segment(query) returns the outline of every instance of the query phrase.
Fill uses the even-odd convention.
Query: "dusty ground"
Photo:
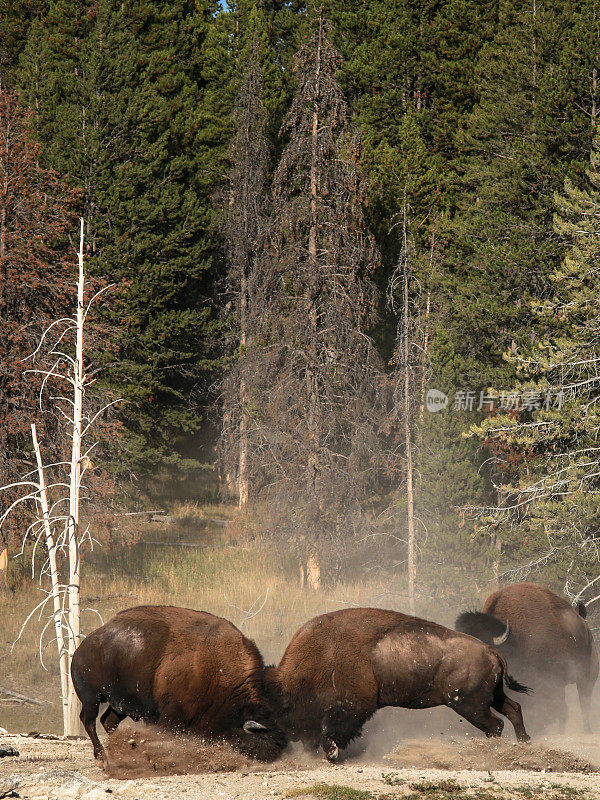
[[[224,745],[210,745],[177,737],[162,737],[147,728],[132,725],[114,733],[108,742],[109,768],[108,775],[94,763],[89,742],[7,735],[0,737],[0,744],[16,747],[21,757],[0,759],[0,798],[11,796],[39,800],[99,800],[114,796],[120,800],[160,800],[167,798],[198,800],[270,800],[274,797],[314,797],[309,788],[324,783],[368,791],[375,798],[428,797],[432,800],[449,795],[431,788],[455,780],[458,787],[467,787],[473,798],[490,792],[497,798],[600,798],[600,773],[590,759],[593,754],[600,757],[600,737],[563,741],[560,747],[550,741],[529,746],[515,744],[508,737],[495,742],[472,736],[404,741],[396,750],[375,760],[366,753],[348,758],[343,764],[332,766],[296,747],[274,765],[256,765]]]

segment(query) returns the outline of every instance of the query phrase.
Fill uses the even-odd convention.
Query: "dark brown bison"
[[[489,736],[500,736],[504,723],[491,712],[492,708],[509,718],[520,741],[528,741],[519,704],[505,695],[502,683],[517,691],[527,690],[507,674],[504,658],[494,649],[472,638],[431,622],[392,611],[373,608],[351,608],[319,616],[304,624],[293,636],[278,666],[266,668],[267,683],[283,709],[282,720],[290,739],[299,739],[309,746],[321,746],[329,760],[336,760],[338,753],[360,734],[363,724],[381,707],[424,708],[447,705]]]
[[[85,638],[73,655],[71,670],[74,686],[82,705],[81,720],[92,742],[95,758],[106,758],[96,731],[96,720],[101,702],[109,703],[100,720],[107,732],[114,730],[122,719],[128,717],[211,738],[224,738],[243,753],[264,761],[274,760],[286,745],[285,735],[264,693],[264,664],[257,647],[227,620],[205,612],[166,606],[142,606],[123,611]]]
[[[573,683],[577,685],[584,725],[589,730],[590,696],[598,675],[598,657],[590,629],[585,621],[585,605],[579,604],[577,611],[564,599],[547,589],[532,583],[517,583],[502,588],[488,597],[481,612],[465,612],[458,617],[455,626],[458,630],[476,637],[487,643],[495,643],[511,666],[533,689],[539,719],[543,724],[556,719],[562,727],[566,720],[565,685]]]

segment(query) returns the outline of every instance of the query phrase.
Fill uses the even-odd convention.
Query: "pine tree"
[[[600,264],[600,139],[596,136],[584,187],[579,189],[569,178],[565,182],[564,195],[556,195],[555,230],[569,245],[565,258],[551,276],[553,291],[550,299],[530,304],[536,316],[539,341],[520,350],[512,356],[521,376],[520,390],[524,399],[518,413],[491,417],[474,430],[481,437],[487,439],[499,455],[496,476],[500,489],[500,508],[489,512],[489,521],[501,530],[505,541],[505,559],[510,564],[552,568],[562,583],[585,584],[588,576],[597,574],[598,521],[600,517],[600,502],[598,498],[600,467],[597,438],[600,427],[600,308],[597,289]]]
[[[91,9],[63,0],[55,0],[40,28],[33,31],[21,76],[22,90],[36,109],[41,139],[48,144],[48,161],[64,170],[82,190],[91,269],[130,285],[117,319],[113,318],[119,357],[108,364],[107,379],[126,399],[122,413],[127,429],[126,466],[138,474],[167,467],[172,478],[199,467],[201,410],[217,359],[214,345],[220,328],[213,311],[210,275],[215,245],[213,230],[212,194],[220,182],[227,135],[224,127],[212,132],[201,126],[211,99],[207,86],[218,77],[203,74],[211,54],[203,52],[213,20],[214,5],[183,0],[168,5],[104,0]]]
[[[358,141],[351,131],[346,104],[335,78],[340,60],[330,41],[330,26],[320,17],[295,61],[297,91],[281,131],[287,142],[274,178],[271,213],[253,301],[263,314],[253,349],[255,369],[247,391],[254,411],[249,432],[251,461],[249,469],[253,484],[263,489],[263,496],[276,496],[280,521],[274,525],[280,536],[283,524],[290,533],[288,541],[307,563],[314,584],[318,584],[317,557],[326,553],[335,563],[343,557],[325,544],[346,539],[348,518],[360,518],[360,503],[367,498],[378,476],[379,441],[382,377],[374,346],[366,331],[374,319],[375,297],[370,275],[377,262],[376,248],[363,219],[365,185],[357,166],[359,156]]]
[[[480,98],[461,136],[460,181],[462,196],[449,228],[447,306],[444,320],[458,349],[465,354],[465,366],[457,384],[477,388],[488,385],[504,385],[512,379],[503,355],[531,324],[527,295],[541,296],[547,289],[549,274],[560,258],[560,244],[556,236],[550,235],[552,215],[552,194],[560,185],[573,152],[567,133],[556,123],[558,91],[555,82],[561,38],[561,12],[549,4],[504,0],[500,7],[498,32],[481,52],[477,69]]]
[[[48,4],[47,0],[0,0],[0,86],[6,90],[14,85],[14,79],[18,64],[19,58],[24,49],[30,28],[34,21],[46,12]]]

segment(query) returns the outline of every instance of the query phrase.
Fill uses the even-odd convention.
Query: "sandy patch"
[[[425,741],[409,740],[404,742],[394,751],[383,758],[398,768],[429,768],[451,770],[516,770],[563,773],[569,772],[586,773],[596,773],[600,771],[598,767],[585,759],[569,751],[532,744],[523,744],[504,739],[486,739],[467,738],[444,741],[436,740]]]

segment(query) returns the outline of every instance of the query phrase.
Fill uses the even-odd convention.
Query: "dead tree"
[[[221,450],[227,474],[237,473],[237,489],[239,508],[245,508],[249,500],[250,484],[248,465],[248,429],[251,424],[251,411],[248,393],[248,371],[253,369],[252,358],[253,336],[257,323],[253,292],[264,225],[264,209],[269,152],[266,136],[267,115],[262,95],[263,85],[260,58],[260,39],[255,31],[234,115],[235,131],[229,155],[231,165],[228,174],[228,187],[224,229],[228,267],[226,287],[232,303],[234,315],[234,339],[233,346],[236,350],[234,363],[224,382],[223,397],[223,427],[221,439]]]
[[[416,502],[416,457],[419,451],[419,426],[424,423],[425,394],[428,370],[428,352],[431,305],[431,288],[429,284],[433,272],[436,253],[435,225],[432,227],[429,256],[425,265],[426,273],[422,277],[411,229],[410,209],[406,187],[398,222],[400,233],[400,250],[397,264],[388,286],[388,305],[398,318],[396,333],[396,346],[392,362],[395,368],[394,407],[402,434],[404,449],[406,500],[406,557],[408,593],[410,612],[415,614],[415,594],[417,575],[417,549],[416,528],[418,520],[415,510]]]
[[[378,263],[378,252],[364,221],[365,182],[359,169],[360,141],[351,126],[347,106],[336,77],[341,58],[330,42],[330,25],[320,16],[295,60],[296,92],[281,132],[286,142],[273,181],[270,214],[260,248],[260,259],[251,291],[257,323],[253,341],[247,391],[252,400],[252,424],[249,430],[248,469],[254,485],[262,489],[262,496],[272,499],[272,530],[299,554],[308,583],[316,588],[320,581],[320,558],[325,554],[341,562],[353,529],[357,527],[362,501],[379,478],[381,413],[384,378],[374,345],[367,332],[375,318],[376,298],[370,274]]]
[[[37,348],[31,356],[32,366],[28,371],[31,376],[41,378],[39,403],[40,411],[46,410],[49,402],[63,421],[62,428],[70,458],[45,466],[35,422],[31,426],[37,468],[19,481],[0,488],[3,495],[18,489],[23,491],[17,499],[7,504],[0,516],[0,531],[16,509],[29,508],[32,519],[22,541],[33,540],[32,570],[38,572],[44,598],[31,612],[23,624],[21,632],[36,613],[42,614],[50,604],[52,609],[40,640],[40,654],[45,631],[50,625],[54,627],[59,659],[64,735],[76,735],[79,730],[79,704],[70,676],[71,659],[80,641],[80,554],[83,543],[90,540],[88,529],[82,530],[80,526],[80,510],[84,475],[91,462],[90,456],[98,443],[86,443],[94,424],[115,400],[93,411],[85,403],[95,378],[85,357],[85,339],[86,321],[93,303],[110,285],[97,292],[86,302],[86,279],[84,267],[84,222],[81,218],[76,305],[73,315],[58,318],[45,329]],[[36,560],[36,552],[44,547],[47,554],[40,567]],[[48,577],[50,589],[43,587]],[[48,482],[47,473],[54,475]]]

